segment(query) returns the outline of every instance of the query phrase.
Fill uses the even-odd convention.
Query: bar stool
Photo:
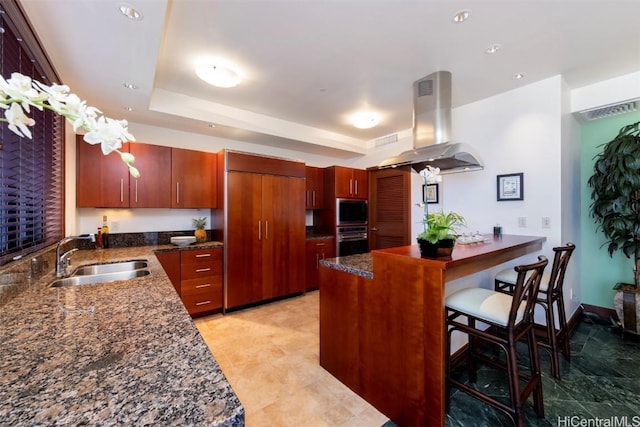
[[[521,265],[514,268],[517,277],[514,287],[514,294],[510,295],[492,290],[480,288],[464,289],[454,293],[445,299],[445,311],[447,332],[446,349],[446,376],[445,387],[447,412],[449,412],[451,387],[455,387],[507,414],[515,426],[523,426],[523,404],[533,392],[534,410],[541,419],[544,415],[541,375],[533,319],[534,309],[542,275],[548,262],[547,258],[540,255],[537,262],[527,265]],[[467,367],[470,382],[475,383],[477,379],[477,361],[502,369],[506,369],[510,400],[508,405],[456,379],[451,376],[451,334],[456,330],[469,335]],[[494,344],[504,351],[506,358],[506,366],[476,352],[476,338]],[[530,376],[520,371],[517,358],[516,343],[526,337],[529,352]],[[489,325],[489,329],[484,330],[476,328],[476,320]],[[461,316],[467,317],[469,323],[463,323],[457,319]],[[525,386],[521,388],[519,379],[526,381]]]
[[[567,265],[576,246],[572,243],[568,243],[564,246],[552,248],[555,253],[551,273],[543,275],[537,300],[537,304],[545,310],[546,325],[536,325],[541,329],[545,330],[546,341],[539,341],[539,345],[549,352],[551,363],[551,372],[553,377],[560,379],[560,373],[559,346],[562,345],[562,350],[565,360],[570,361],[570,344],[565,311],[563,292],[563,284]],[[497,273],[495,277],[495,290],[512,295],[517,275],[513,269],[506,269]],[[555,324],[554,304],[557,312],[559,327],[556,331]]]

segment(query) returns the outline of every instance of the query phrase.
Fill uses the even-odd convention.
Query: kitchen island
[[[51,273],[28,284],[27,288],[0,305],[0,424],[15,426],[48,425],[83,425],[244,426],[244,409],[195,326],[155,256],[154,251],[177,250],[173,245],[142,247],[79,251],[72,255],[74,265],[132,259],[147,259],[149,264],[150,275],[129,280],[64,288],[50,288],[46,286],[53,278]],[[217,247],[213,242],[192,248]]]
[[[444,426],[444,378],[445,356],[444,309],[445,287],[447,283],[487,269],[530,253],[540,251],[545,237],[505,235],[485,242],[471,245],[456,245],[451,257],[433,259],[421,258],[418,246],[407,246],[374,251],[368,256],[336,258],[322,261],[320,271],[320,365],[400,426]]]

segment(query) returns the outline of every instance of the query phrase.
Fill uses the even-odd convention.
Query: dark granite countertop
[[[244,409],[199,333],[155,256],[153,250],[177,250],[175,245],[156,246],[79,251],[72,255],[73,265],[145,258],[149,263],[150,275],[131,280],[66,288],[47,288],[53,273],[28,283],[27,288],[1,306],[0,314],[0,424],[16,426],[47,425],[87,425],[244,426]],[[183,250],[220,246],[215,241],[178,249]]]
[[[320,261],[321,265],[338,270],[371,279],[373,278],[373,269],[371,253],[366,253],[364,254],[359,254],[334,258],[328,258]]]
[[[315,240],[330,239],[334,239],[334,237],[333,235],[323,234],[307,234],[306,236],[306,240]]]

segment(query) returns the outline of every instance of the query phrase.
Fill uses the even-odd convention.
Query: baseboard
[[[578,311],[576,313],[580,312],[580,316],[583,314],[587,315],[590,314],[594,314],[601,318],[601,319],[606,320],[613,318],[615,321],[619,321],[616,311],[613,309],[602,307],[586,304],[581,304]],[[575,313],[572,317],[572,321],[575,316]]]

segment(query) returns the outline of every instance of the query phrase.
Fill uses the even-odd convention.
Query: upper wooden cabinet
[[[171,207],[176,208],[216,208],[216,154],[176,148],[171,148]]]
[[[102,152],[100,144],[93,145],[86,143],[81,135],[77,135],[76,139],[77,157],[76,178],[77,182],[76,189],[76,207],[99,207],[122,208],[129,207],[129,172],[127,167],[121,159],[118,153],[112,153],[105,156]],[[120,151],[128,152],[130,144],[124,144]]]
[[[306,186],[305,197],[305,203],[306,209],[320,209],[324,208],[324,169],[316,167],[306,166],[305,169]]]
[[[135,143],[129,143],[129,152],[134,155],[136,159],[134,164],[141,173],[139,178],[129,177],[129,206],[132,208],[136,207],[143,208],[157,208],[170,207],[171,203],[171,178],[167,172],[171,166],[171,148],[147,144]]]
[[[216,154],[140,143],[125,143],[119,151],[132,153],[136,159],[134,164],[141,174],[140,178],[133,178],[118,154],[103,155],[100,145],[90,145],[77,136],[77,166],[76,207],[124,208],[216,208]]]
[[[326,181],[333,184],[333,191],[335,194],[335,198],[347,198],[368,199],[368,174],[366,170],[356,169],[337,166],[333,166],[325,169],[325,174],[327,174],[329,179]],[[330,191],[326,187],[324,191]]]

